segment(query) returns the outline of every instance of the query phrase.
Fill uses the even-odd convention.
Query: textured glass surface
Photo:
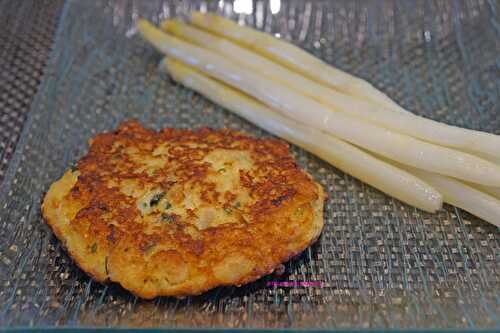
[[[133,23],[141,16],[156,21],[173,16],[182,16],[194,9],[215,11],[295,43],[328,62],[367,79],[413,112],[447,123],[500,134],[499,84],[500,62],[500,9],[495,1],[370,1],[272,1],[240,1],[71,1],[65,4],[51,58],[0,193],[0,324],[7,327],[30,326],[182,327],[273,328],[403,328],[494,327],[499,325],[500,305],[500,237],[498,229],[456,208],[448,206],[436,214],[428,214],[403,204],[356,180],[296,147],[291,148],[300,165],[315,176],[330,194],[325,206],[325,227],[320,240],[301,255],[287,263],[284,274],[269,276],[241,288],[218,288],[200,296],[181,299],[163,298],[147,301],[136,298],[115,284],[103,285],[94,282],[73,264],[40,216],[40,201],[50,183],[62,175],[66,167],[85,153],[88,139],[100,132],[114,128],[121,120],[132,117],[151,127],[229,127],[263,137],[268,134],[173,82],[156,68],[161,56],[137,36]],[[303,287],[267,286],[272,281],[321,281],[323,285]]]

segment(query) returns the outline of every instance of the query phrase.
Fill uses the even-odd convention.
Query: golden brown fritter
[[[290,155],[286,144],[277,140],[252,138],[233,131],[204,129],[193,131],[167,128],[159,132],[146,129],[133,120],[121,124],[116,131],[97,135],[92,141],[88,154],[79,161],[75,170],[69,170],[49,188],[42,206],[43,216],[79,266],[98,281],[114,281],[144,299],[159,296],[181,296],[198,294],[220,285],[242,285],[272,272],[281,263],[302,251],[318,238],[323,225],[324,192],[305,171],[300,170]]]

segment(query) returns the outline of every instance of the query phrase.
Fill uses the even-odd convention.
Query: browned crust
[[[179,296],[198,294],[220,285],[242,285],[270,273],[281,263],[302,251],[318,238],[323,225],[323,209],[324,193],[321,187],[296,165],[285,143],[276,140],[252,138],[230,130],[215,131],[207,128],[196,131],[165,129],[159,132],[146,129],[133,120],[121,124],[116,131],[97,135],[92,141],[88,154],[79,161],[77,172],[69,171],[49,188],[42,206],[43,216],[77,264],[97,281],[116,281],[139,297],[152,298],[160,295]],[[118,187],[109,186],[110,179],[117,184],[127,179],[133,179],[143,186],[150,184],[164,188],[181,185],[188,182],[198,182],[204,186],[203,199],[209,204],[232,199],[233,193],[218,194],[212,185],[205,181],[208,172],[207,165],[201,161],[206,154],[216,149],[249,150],[256,167],[248,172],[240,172],[240,182],[251,194],[254,200],[253,205],[237,208],[250,217],[251,223],[225,224],[201,230],[195,240],[186,230],[187,222],[177,218],[170,225],[158,227],[147,233],[134,199],[120,192]],[[152,174],[136,172],[138,165],[122,152],[124,148],[134,147],[139,155],[150,156],[155,148],[164,143],[169,143],[169,163]],[[174,183],[167,181],[172,173],[177,177]]]

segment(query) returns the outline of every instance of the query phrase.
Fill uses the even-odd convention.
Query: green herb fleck
[[[225,168],[221,168],[216,171],[219,173],[225,173],[226,171],[226,169]]]
[[[302,217],[303,213],[303,209],[300,207],[298,208],[294,211],[294,216],[298,218]]]
[[[227,214],[231,214],[232,213],[232,209],[228,207],[225,207],[224,210]]]
[[[95,243],[92,244],[90,249],[91,253],[96,253],[97,248],[97,244]]]
[[[240,202],[236,202],[234,207],[237,208],[239,208],[241,206]]]
[[[106,275],[109,275],[108,264],[108,256],[106,256],[105,259],[105,269]]]
[[[153,196],[150,201],[150,205],[151,207],[157,205],[162,198],[164,197],[165,193],[166,192],[160,192],[162,193],[158,193]]]
[[[163,222],[167,222],[172,223],[170,222],[175,222],[176,218],[175,215],[171,214],[162,213],[161,215],[161,219]]]
[[[165,205],[165,209],[170,209],[172,206],[170,202],[167,202]]]
[[[142,248],[141,248],[145,254],[147,254],[151,252],[156,245],[155,243],[151,243],[146,245]]]

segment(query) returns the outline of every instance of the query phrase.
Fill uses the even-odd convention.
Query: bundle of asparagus
[[[218,104],[270,132],[316,155],[345,172],[402,201],[429,212],[440,209],[444,201],[466,210],[495,225],[500,227],[500,166],[496,162],[500,160],[500,137],[487,133],[454,127],[417,116],[403,109],[368,82],[330,66],[297,47],[289,43],[215,15],[196,12],[191,14],[190,25],[174,19],[161,22],[161,30],[145,20],[138,21],[138,28],[142,36],[166,56],[162,65],[176,81],[196,91]]]

